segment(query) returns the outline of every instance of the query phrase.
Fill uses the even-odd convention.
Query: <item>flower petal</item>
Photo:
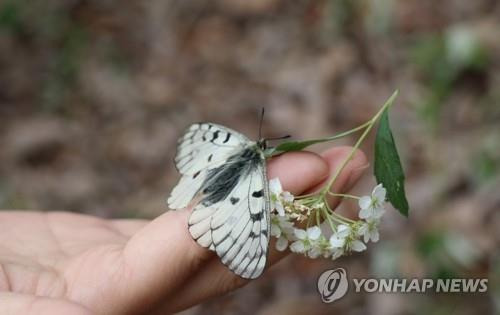
[[[276,249],[279,251],[283,251],[287,248],[288,244],[288,240],[286,238],[282,237],[279,237],[276,243]]]
[[[289,232],[293,232],[293,226],[294,226],[292,222],[288,221],[287,222],[288,218],[286,216],[284,217],[279,217],[284,219],[282,220],[280,220],[280,226],[282,230],[282,231]]]
[[[338,236],[343,238],[349,235],[351,231],[351,230],[350,226],[343,224],[342,224],[337,227],[337,231],[336,233]]]
[[[283,201],[288,202],[290,203],[294,201],[294,197],[290,192],[286,191],[285,191],[281,193]]]
[[[336,248],[340,248],[344,246],[345,242],[345,238],[340,238],[335,235],[331,235],[333,236],[329,238],[331,239],[329,240],[331,247]]]
[[[294,234],[297,238],[297,239],[301,240],[305,240],[307,238],[307,234],[305,230],[301,229],[294,229]]]
[[[342,249],[337,249],[333,251],[332,250],[332,254],[331,259],[334,260],[338,258],[344,254],[342,253],[344,253]]]
[[[310,240],[317,240],[321,235],[321,229],[317,226],[316,226],[309,228],[307,231],[307,235]]]
[[[371,207],[372,202],[372,198],[369,196],[364,196],[359,199],[358,204],[361,209],[366,209]]]
[[[372,197],[378,201],[378,203],[382,203],[385,201],[386,195],[386,189],[381,185],[383,184],[379,184],[373,189],[372,196]]]
[[[366,248],[367,248],[365,244],[359,240],[355,240],[350,244],[350,248],[354,251],[359,252],[366,250]]]
[[[360,219],[366,219],[371,218],[373,212],[371,208],[363,208],[365,209],[361,209],[358,215]]]
[[[301,241],[295,241],[290,245],[290,249],[292,252],[299,253],[304,253],[305,251],[305,247],[303,242]]]
[[[275,202],[275,208],[279,216],[283,217],[284,215],[285,217],[285,211],[283,206],[281,202],[279,201],[277,202]]]
[[[369,229],[369,227],[368,223],[363,223],[358,229],[357,233],[359,237],[360,236],[366,234]]]
[[[370,234],[370,238],[372,242],[377,242],[379,239],[379,232],[376,230],[372,231]]]
[[[366,243],[368,243],[370,239],[370,235],[369,233],[365,233],[363,236],[363,241]]]
[[[276,194],[274,195],[279,196],[283,190],[282,191],[282,187],[279,178],[274,178],[269,181],[269,189],[271,193],[272,194]]]
[[[271,235],[276,237],[280,237],[282,232],[280,227],[276,224],[271,224]]]
[[[385,213],[385,209],[382,207],[378,207],[373,209],[373,213],[372,214],[373,218],[378,219]]]

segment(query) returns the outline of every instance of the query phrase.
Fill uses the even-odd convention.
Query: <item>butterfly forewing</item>
[[[177,168],[181,174],[189,174],[193,175],[197,172],[208,167],[223,164],[227,159],[235,150],[242,149],[250,140],[241,134],[228,128],[219,125],[206,123],[191,125],[179,141],[175,162]]]
[[[224,164],[231,155],[240,150],[250,141],[244,136],[228,128],[219,125],[208,123],[198,123],[190,126],[179,140],[176,157],[174,159],[176,167],[183,176],[178,184],[173,190],[168,200],[168,204],[171,209],[177,209],[186,207],[192,200],[197,191],[194,187],[200,187],[206,178],[206,172],[211,169]]]
[[[193,238],[201,245],[215,251],[223,263],[237,274],[245,278],[258,278],[264,269],[267,257],[269,237],[269,197],[267,179],[265,171],[265,160],[259,147],[240,133],[219,125],[207,123],[192,125],[180,140],[175,161],[178,169],[183,176],[178,185],[174,188],[168,201],[170,208],[176,209],[185,207],[190,203],[194,208],[189,220],[189,230]]]

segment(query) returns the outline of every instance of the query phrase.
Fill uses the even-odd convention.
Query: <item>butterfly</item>
[[[176,168],[182,176],[178,184],[174,187],[168,200],[169,209],[179,209],[191,206],[193,210],[188,221],[188,228],[191,235],[198,244],[215,252],[224,264],[235,273],[243,278],[254,279],[260,276],[265,268],[269,249],[270,223],[270,198],[266,168],[266,139],[252,141],[242,134],[229,128],[213,123],[197,123],[190,126],[179,140],[175,160]]]

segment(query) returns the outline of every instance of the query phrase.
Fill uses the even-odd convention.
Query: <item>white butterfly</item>
[[[266,264],[270,232],[270,203],[265,161],[266,140],[262,139],[256,142],[250,140],[242,134],[223,126],[211,123],[198,123],[190,126],[183,136],[179,139],[175,164],[182,177],[168,199],[168,204],[171,209],[179,209],[190,205],[194,207],[189,220],[189,232],[199,245],[215,251],[225,265],[236,274],[244,278],[253,279],[261,276]]]

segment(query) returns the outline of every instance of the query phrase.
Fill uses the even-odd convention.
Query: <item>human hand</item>
[[[161,314],[179,311],[214,296],[221,295],[242,286],[249,281],[234,274],[222,264],[213,252],[199,246],[191,237],[187,229],[187,225],[190,209],[168,212],[151,221],[131,219],[106,220],[95,217],[65,212],[0,211],[0,314],[123,314],[148,313]],[[268,179],[279,177],[285,189],[295,194],[312,191],[326,180],[350,153],[351,147],[337,147],[324,152],[321,156],[307,152],[295,152],[276,157],[268,162]],[[337,192],[346,191],[358,180],[367,163],[365,156],[359,151],[341,173],[333,188]],[[276,252],[272,243],[270,247],[269,265],[274,264],[287,253]],[[336,206],[339,200],[331,199],[332,207]]]

